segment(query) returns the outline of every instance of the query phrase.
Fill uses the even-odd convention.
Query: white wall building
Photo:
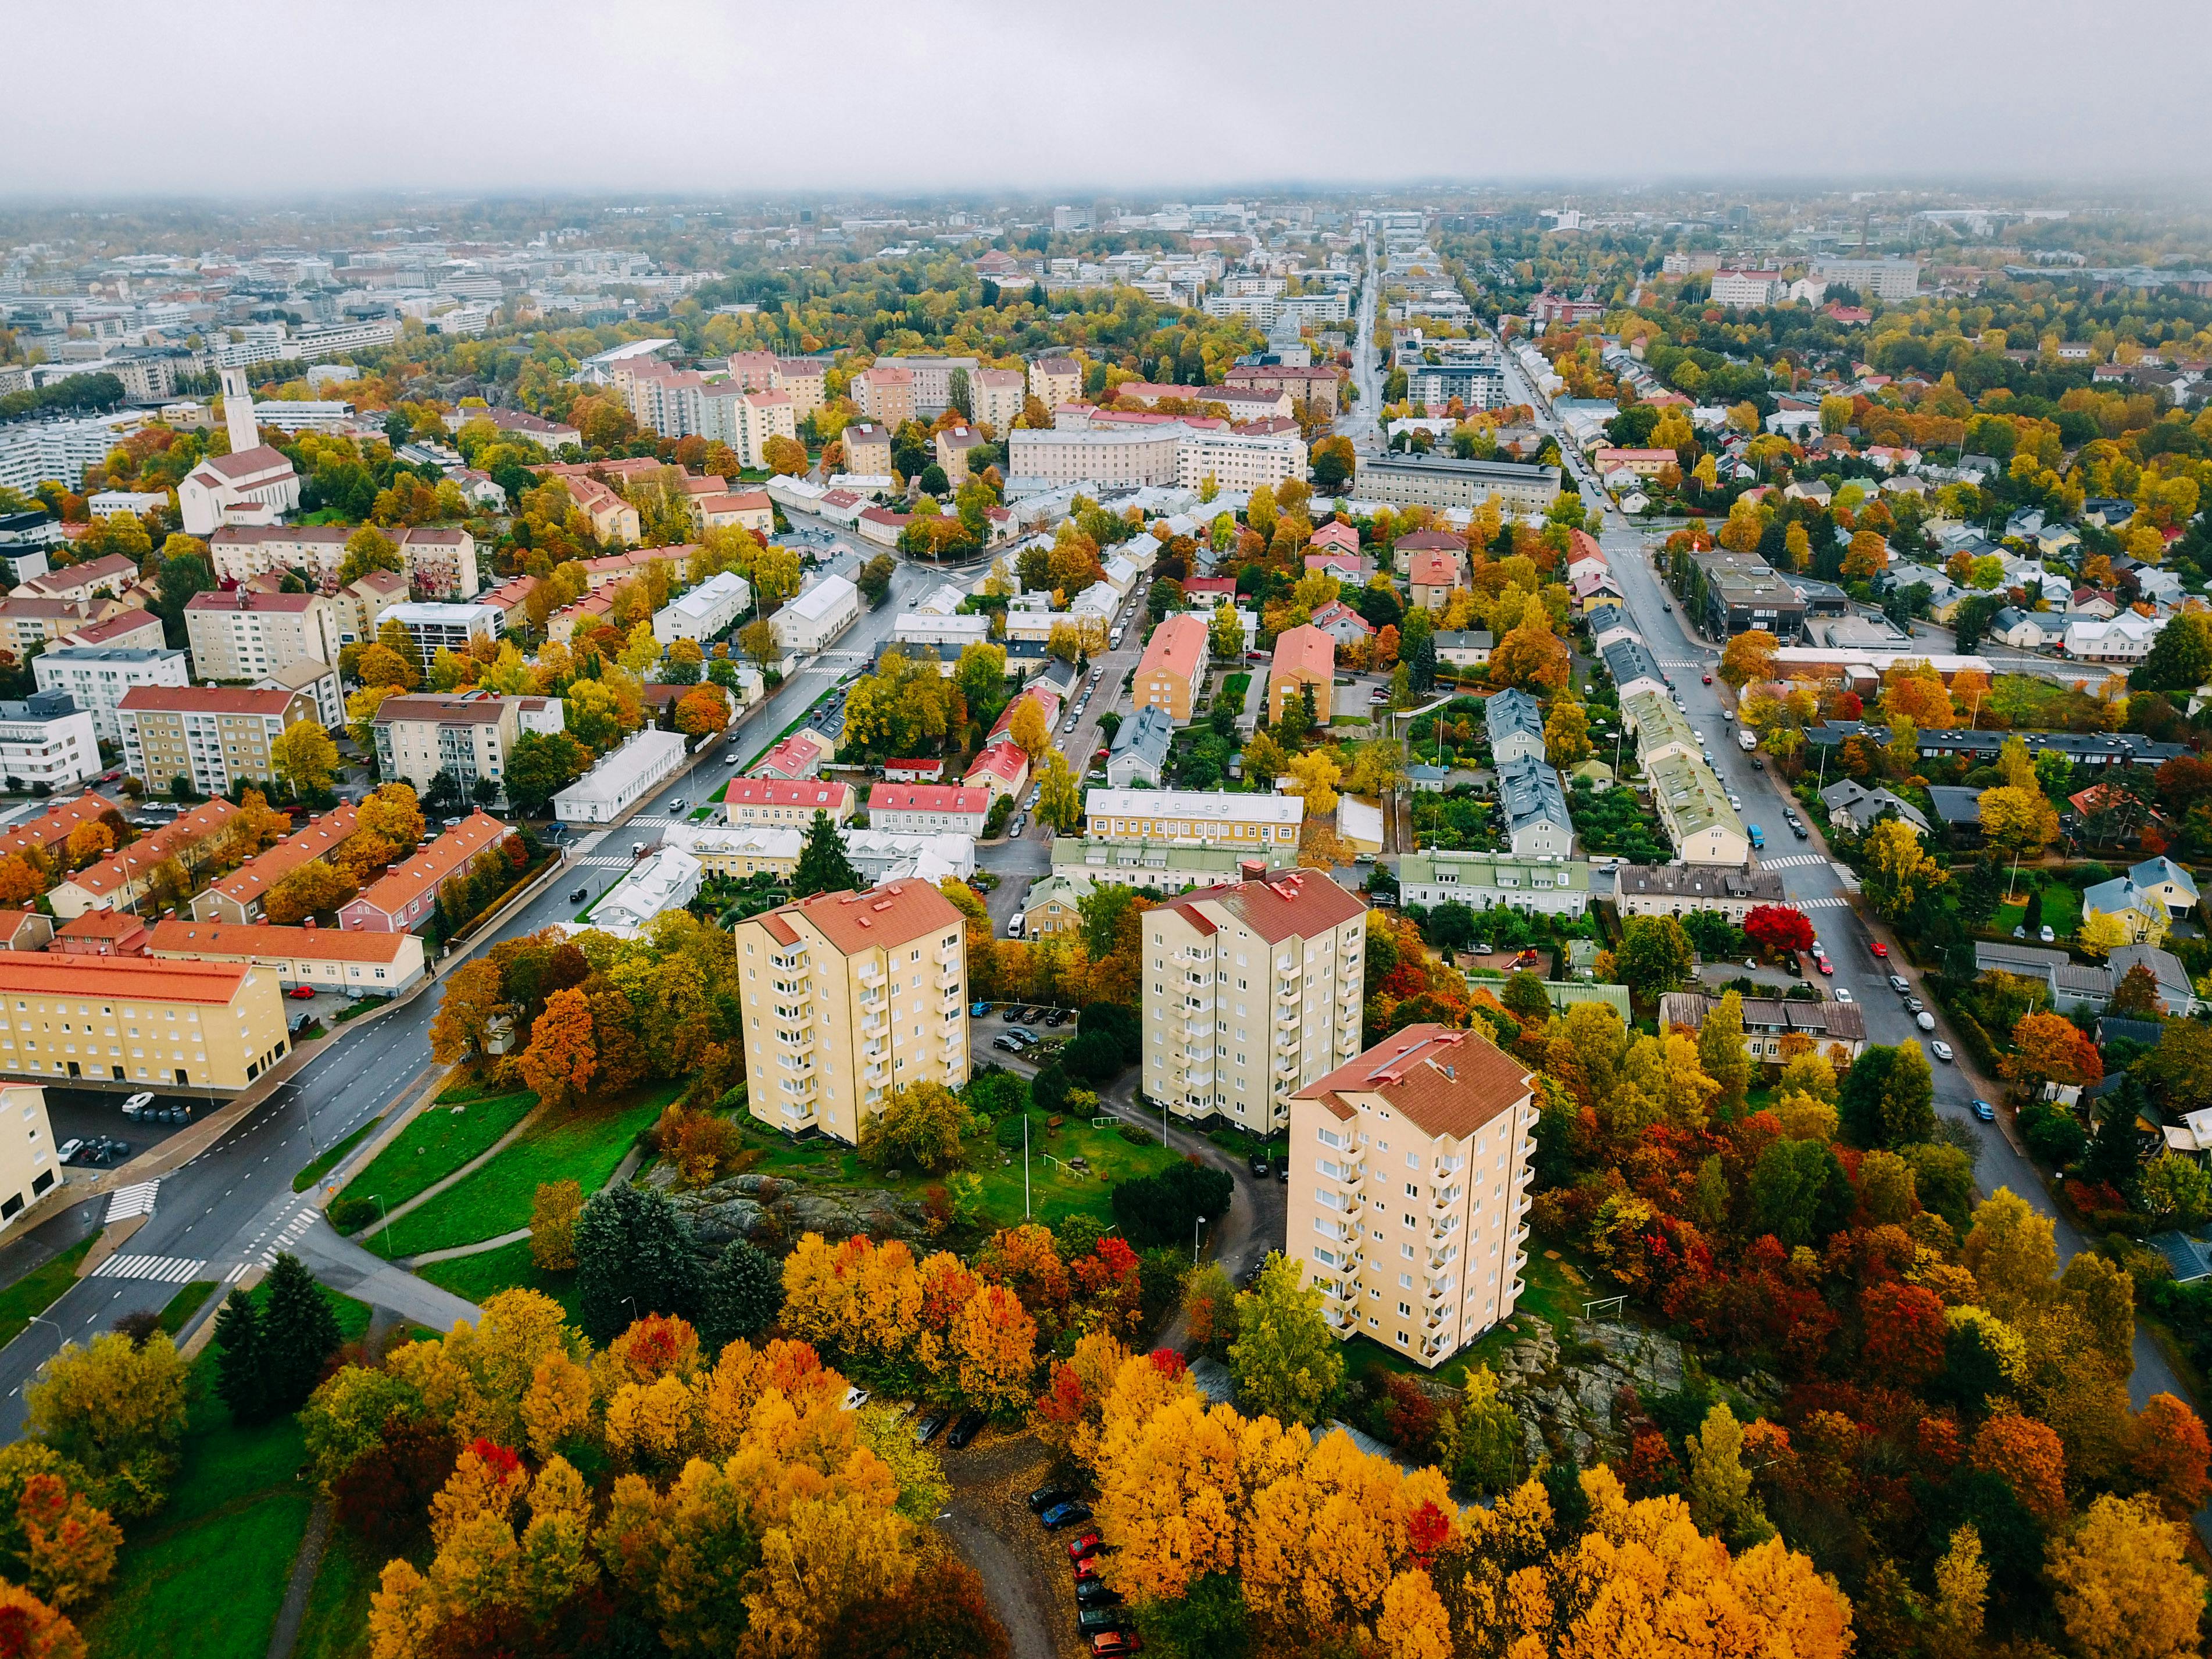
[[[702,642],[726,632],[752,604],[751,590],[745,580],[732,572],[721,572],[673,599],[653,616],[653,636],[665,645],[682,637]]]
[[[787,654],[800,655],[821,650],[860,618],[861,607],[859,590],[848,579],[829,575],[790,600],[769,619],[779,645]]]
[[[657,785],[683,766],[687,746],[682,734],[650,728],[635,733],[621,745],[601,759],[591,771],[553,797],[553,809],[556,819],[569,823],[610,823],[644,799]]]
[[[10,788],[34,788],[41,783],[58,791],[96,775],[101,766],[94,719],[63,691],[40,690],[23,702],[0,702],[0,777],[7,780]]]
[[[54,647],[32,659],[37,690],[66,694],[90,718],[98,739],[119,745],[122,737],[115,708],[131,688],[142,685],[183,687],[191,684],[186,652],[140,647]]]

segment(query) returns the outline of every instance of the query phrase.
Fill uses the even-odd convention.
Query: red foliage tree
[[[948,1553],[937,1556],[920,1571],[909,1589],[897,1595],[868,1598],[847,1609],[824,1634],[820,1649],[822,1659],[1008,1659],[1012,1650],[1006,1632],[988,1602],[979,1575],[963,1561]]]
[[[1383,1414],[1384,1430],[1393,1444],[1410,1455],[1425,1459],[1431,1455],[1442,1417],[1441,1407],[1433,1396],[1412,1378],[1391,1375],[1386,1380],[1387,1398]]]
[[[395,1419],[386,1423],[381,1449],[359,1459],[331,1484],[335,1518],[380,1553],[396,1553],[425,1530],[428,1505],[452,1474],[460,1449],[453,1438],[436,1425]]]
[[[1811,948],[1814,936],[1810,921],[1800,911],[1786,906],[1763,905],[1752,908],[1744,922],[1744,932],[1753,941],[1773,951],[1803,951]]]
[[[1914,1389],[1943,1370],[1948,1329],[1942,1302],[1923,1286],[1886,1281],[1871,1285],[1862,1298],[1861,1308],[1865,1327],[1863,1360],[1875,1378],[1901,1389]]]

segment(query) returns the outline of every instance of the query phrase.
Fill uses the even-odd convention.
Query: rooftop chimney
[[[1239,860],[1238,868],[1241,879],[1248,881],[1260,881],[1265,878],[1267,867],[1263,860],[1255,859]]]

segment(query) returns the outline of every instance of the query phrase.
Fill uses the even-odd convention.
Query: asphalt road
[[[160,1181],[151,1216],[114,1259],[113,1269],[79,1281],[0,1353],[0,1437],[21,1432],[22,1388],[65,1340],[82,1340],[131,1312],[161,1310],[185,1281],[231,1279],[323,1223],[309,1194],[293,1193],[292,1178],[322,1150],[428,1085],[432,1069],[426,1034],[440,995],[434,987],[347,1031],[198,1158]],[[847,673],[869,662],[901,609],[959,570],[919,568],[901,560],[888,598],[740,722],[735,743],[714,745],[665,782],[627,823],[600,836],[586,835],[570,851],[571,870],[495,935],[445,964],[448,970],[500,939],[528,933],[574,915],[566,894],[582,884],[597,896],[628,866],[627,844],[667,815],[660,803],[680,795],[696,804],[738,770],[721,757],[732,747],[749,761]],[[90,1206],[79,1206],[36,1230],[8,1258],[28,1265],[83,1234]],[[118,1097],[106,1132],[143,1147],[151,1135],[122,1117]],[[73,1133],[97,1123],[97,1112],[70,1107]]]

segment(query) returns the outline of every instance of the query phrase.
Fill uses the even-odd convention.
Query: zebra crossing
[[[175,1284],[196,1279],[207,1265],[204,1260],[139,1255],[118,1254],[93,1269],[92,1277],[155,1281]]]
[[[629,857],[615,854],[599,854],[582,857],[573,861],[575,866],[602,869],[628,869],[636,861]]]
[[[277,1254],[291,1249],[320,1217],[320,1211],[310,1205],[294,1214],[275,1238],[254,1253],[259,1239],[248,1248],[248,1255],[225,1275],[225,1282],[234,1284],[256,1267],[265,1269],[274,1265]]]
[[[1800,910],[1848,908],[1848,900],[1841,896],[1826,896],[1790,901],[1793,906]]]
[[[1814,866],[1829,862],[1823,854],[1807,853],[1773,858],[1761,858],[1760,867],[1765,870],[1777,870]]]
[[[119,1221],[143,1216],[150,1216],[154,1211],[160,1182],[158,1178],[116,1189],[111,1195],[105,1218],[105,1224],[112,1224]]]

